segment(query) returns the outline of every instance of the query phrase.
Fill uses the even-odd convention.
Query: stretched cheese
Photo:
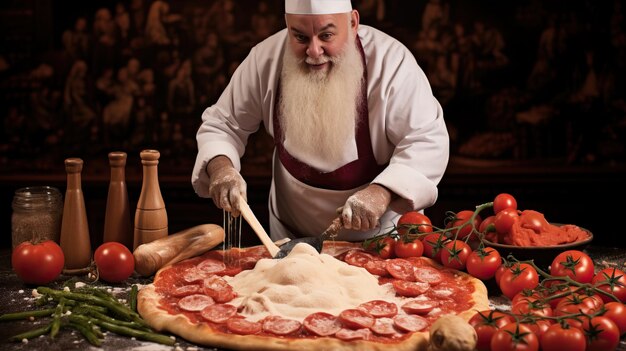
[[[222,227],[214,224],[204,224],[189,228],[168,236],[139,246],[134,250],[133,254],[135,261],[135,271],[142,276],[149,276],[154,274],[161,268],[191,257],[200,255],[213,248],[224,240],[224,231]]]

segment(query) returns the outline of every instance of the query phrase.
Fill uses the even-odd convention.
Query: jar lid
[[[18,207],[22,209],[37,209],[47,207],[56,207],[60,205],[62,200],[62,195],[58,188],[50,186],[31,186],[29,187],[20,188],[15,191],[12,205],[14,209]]]

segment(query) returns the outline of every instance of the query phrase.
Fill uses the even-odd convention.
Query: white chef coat
[[[359,241],[392,228],[400,213],[416,209],[421,210],[434,204],[438,195],[437,186],[447,166],[449,155],[449,139],[440,104],[433,95],[427,79],[411,52],[399,41],[376,29],[359,24],[358,35],[363,47],[367,68],[367,91],[370,135],[374,155],[378,164],[389,164],[372,182],[383,185],[398,196],[381,219],[381,227],[368,231],[341,230],[338,240]],[[198,153],[192,176],[192,184],[198,196],[209,197],[209,178],[206,172],[206,165],[214,156],[223,155],[229,157],[236,169],[241,170],[240,159],[244,153],[248,137],[263,124],[268,134],[273,136],[273,118],[277,87],[281,72],[283,51],[287,49],[287,30],[283,29],[255,46],[234,73],[231,80],[217,102],[204,111],[201,125],[197,133]],[[331,190],[312,187],[293,177],[282,165],[274,151],[273,174],[269,200],[270,218],[270,233],[274,241],[285,237],[318,235],[331,224],[337,208],[343,205],[348,197],[369,184],[348,190]],[[358,159],[355,146],[346,151],[352,154],[346,163]],[[292,234],[287,228],[295,229]]]

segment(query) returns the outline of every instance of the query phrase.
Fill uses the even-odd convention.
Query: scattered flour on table
[[[312,246],[305,244],[297,244],[289,255],[282,259],[260,259],[253,270],[244,271],[233,277],[224,277],[239,295],[230,304],[237,306],[249,320],[259,320],[269,315],[277,315],[301,321],[311,313],[324,312],[337,315],[345,309],[354,308],[364,302],[381,299],[389,301],[396,300],[395,292],[391,284],[379,285],[377,277],[372,275],[362,268],[350,265],[327,254],[320,254]]]

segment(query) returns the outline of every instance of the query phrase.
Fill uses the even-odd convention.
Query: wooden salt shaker
[[[65,258],[65,268],[70,270],[87,268],[91,262],[91,245],[87,217],[84,199],[81,183],[81,174],[83,166],[83,160],[79,158],[69,158],[65,160],[65,167],[67,175],[67,187],[65,196],[61,228],[60,241],[60,245],[63,251]]]
[[[125,179],[125,168],[127,157],[126,152],[112,152],[108,154],[110,167],[111,171],[110,178],[105,216],[103,242],[118,242],[133,250],[133,234],[130,217],[130,212],[127,187]]]
[[[157,166],[160,153],[156,150],[144,150],[139,154],[142,160],[143,170],[143,180],[141,193],[137,205],[135,214],[134,243],[134,248],[142,244],[150,242],[168,235],[168,220],[164,202],[160,191]]]

